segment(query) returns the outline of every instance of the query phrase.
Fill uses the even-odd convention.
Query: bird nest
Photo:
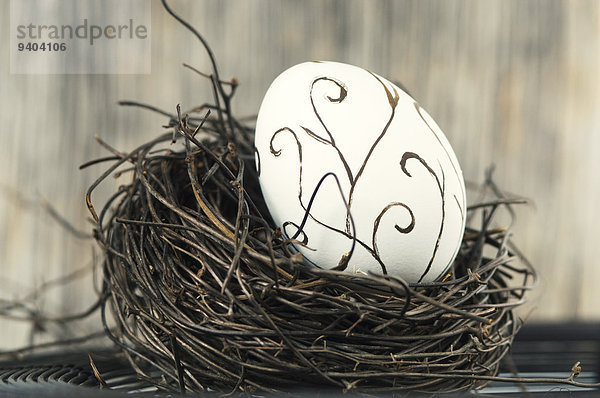
[[[521,304],[533,278],[533,270],[524,263],[515,266],[516,253],[509,248],[509,231],[505,228],[491,229],[492,219],[499,210],[510,207],[510,200],[499,199],[469,207],[469,220],[458,257],[442,282],[409,285],[395,276],[354,273],[304,266],[301,255],[292,250],[293,241],[284,237],[266,216],[252,161],[252,131],[233,121],[235,136],[224,138],[230,121],[224,112],[225,119],[208,118],[194,126],[190,118],[177,117],[174,128],[180,137],[173,146],[173,135],[165,134],[126,154],[113,150],[115,162],[90,189],[112,173],[124,173],[120,166],[128,164],[132,182],[118,189],[97,216],[90,200],[90,208],[97,222],[95,237],[105,252],[105,317],[109,313],[118,328],[109,330],[113,340],[125,350],[142,376],[167,389],[214,390],[251,389],[273,391],[320,385],[364,391],[391,391],[395,390],[448,391],[478,386],[496,372],[519,326],[512,309]],[[143,364],[161,372],[161,376],[154,379]]]
[[[408,284],[396,276],[357,273],[307,266],[293,246],[296,242],[286,237],[270,220],[260,192],[254,162],[253,129],[233,117],[229,103],[238,83],[221,81],[210,50],[206,45],[215,70],[208,77],[215,92],[215,103],[170,116],[169,131],[125,154],[100,141],[113,155],[100,160],[114,162],[90,188],[86,200],[96,222],[95,237],[105,254],[102,317],[107,333],[129,358],[140,377],[163,389],[174,391],[289,391],[330,388],[337,390],[374,393],[403,391],[444,392],[480,387],[492,379],[521,324],[513,310],[524,302],[524,295],[535,279],[534,271],[510,244],[510,228],[497,228],[492,219],[501,211],[509,211],[516,201],[504,198],[489,179],[482,188],[497,194],[493,199],[469,207],[467,226],[458,255],[445,277],[434,283]],[[110,175],[130,173],[129,183],[120,187],[97,212],[91,197],[95,188]]]

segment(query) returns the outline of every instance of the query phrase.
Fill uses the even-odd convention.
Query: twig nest
[[[203,123],[201,118],[174,116],[171,123],[179,142],[173,146],[171,133],[159,137],[126,154],[114,150],[116,161],[90,189],[87,200],[97,221],[96,238],[105,253],[103,318],[112,339],[121,347],[141,377],[168,391],[291,391],[327,387],[342,391],[379,392],[409,390],[429,392],[455,391],[483,385],[486,377],[494,375],[520,325],[512,310],[520,304],[533,279],[533,270],[511,250],[508,228],[494,228],[492,221],[497,212],[510,207],[510,202],[501,198],[468,209],[467,226],[456,260],[441,281],[409,285],[399,277],[339,271],[308,266],[291,246],[297,242],[285,237],[268,218],[253,165],[252,129],[237,122],[228,111],[213,107],[213,115]],[[99,213],[95,211],[91,199],[92,190],[111,173],[130,172],[131,180],[110,198]]]

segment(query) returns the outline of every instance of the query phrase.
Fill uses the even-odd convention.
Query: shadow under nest
[[[304,265],[301,256],[291,248],[295,241],[286,239],[267,217],[253,164],[252,131],[223,112],[220,117],[190,118],[179,114],[170,121],[175,132],[165,134],[125,154],[112,149],[114,163],[90,189],[87,200],[97,224],[94,236],[105,252],[102,317],[111,339],[122,348],[141,377],[164,389],[176,391],[284,391],[328,387],[346,391],[381,392],[406,390],[428,392],[453,391],[481,386],[495,373],[521,324],[513,313],[534,279],[534,271],[509,248],[509,229],[491,229],[492,219],[498,210],[509,208],[511,201],[502,198],[468,208],[469,221],[458,257],[442,282],[410,285],[391,275],[356,274],[339,270],[321,269]],[[132,173],[130,183],[120,187],[97,215],[91,201],[91,193],[109,174]]]
[[[535,272],[510,244],[510,228],[494,228],[492,221],[498,211],[509,211],[516,201],[504,198],[489,177],[483,188],[497,195],[490,201],[469,207],[468,223],[458,256],[442,282],[410,285],[391,275],[363,274],[306,266],[292,246],[299,242],[288,239],[271,222],[260,192],[254,162],[253,129],[233,117],[230,104],[238,82],[221,81],[210,47],[192,27],[170,11],[164,0],[164,8],[202,40],[214,68],[209,76],[216,102],[170,116],[169,127],[174,129],[125,154],[100,141],[113,155],[87,163],[114,162],[89,189],[86,202],[96,222],[94,237],[104,251],[102,317],[106,333],[121,348],[140,377],[167,391],[267,392],[324,389],[372,393],[411,391],[442,393],[479,387],[492,380],[521,323],[512,311],[524,301],[524,295],[535,280]],[[97,212],[90,195],[108,176],[130,174],[129,182],[118,189]],[[121,104],[156,108],[125,101]]]

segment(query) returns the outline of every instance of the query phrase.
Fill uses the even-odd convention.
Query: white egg
[[[460,247],[465,225],[466,202],[464,182],[457,158],[442,131],[424,109],[408,94],[384,78],[359,67],[335,62],[307,62],[291,67],[273,81],[264,98],[258,115],[255,139],[257,168],[262,191],[273,220],[288,238],[296,238],[294,246],[311,265],[330,269],[344,263],[346,271],[396,275],[411,283],[435,281],[449,268]],[[302,230],[298,232],[308,208],[309,212]],[[308,207],[314,193],[314,203]]]

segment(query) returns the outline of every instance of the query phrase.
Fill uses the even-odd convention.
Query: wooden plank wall
[[[268,84],[281,70],[307,59],[335,60],[359,65],[405,85],[445,131],[461,163],[467,180],[479,183],[490,164],[496,164],[495,180],[504,189],[533,199],[535,204],[519,210],[514,239],[539,270],[542,282],[532,297],[533,320],[600,320],[600,253],[600,209],[600,2],[593,0],[432,0],[406,1],[314,0],[194,1],[172,0],[173,7],[201,31],[212,46],[224,77],[236,76],[241,83],[234,105],[237,115],[255,114]],[[207,56],[197,41],[162,10],[159,1],[152,0],[152,73],[148,75],[9,75],[9,0],[0,0],[0,267],[0,299],[17,299],[49,280],[92,264],[94,242],[74,238],[57,225],[39,203],[46,198],[57,210],[80,229],[89,229],[84,201],[85,189],[102,169],[76,170],[80,163],[104,153],[92,138],[96,133],[118,148],[129,149],[161,132],[164,118],[141,110],[117,107],[117,99],[136,99],[172,111],[179,102],[184,109],[211,99],[208,83],[181,66],[184,61],[208,72]],[[51,314],[80,311],[94,300],[90,272],[64,289],[52,289],[35,301],[34,307]],[[2,347],[25,343],[29,325],[2,319],[0,325]],[[96,329],[97,319],[72,328],[77,333]]]

